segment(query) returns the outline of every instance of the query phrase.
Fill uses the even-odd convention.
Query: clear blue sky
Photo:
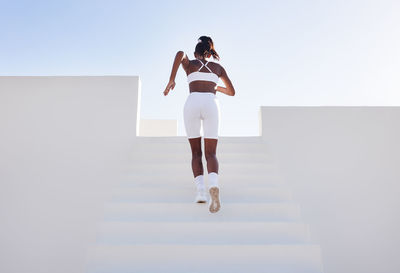
[[[180,68],[176,81],[177,87],[166,97],[162,94],[169,77],[174,56],[178,50],[184,50],[192,59],[195,45],[199,36],[208,35],[214,39],[216,49],[221,57],[221,61],[236,88],[236,96],[230,97],[218,92],[221,108],[221,135],[258,135],[258,110],[261,105],[400,105],[400,1],[393,0],[301,1],[89,1],[82,0],[58,1],[9,1],[0,0],[0,75],[140,75],[142,82],[142,118],[178,119],[178,135],[184,135],[182,111],[184,102],[189,93],[184,71]]]

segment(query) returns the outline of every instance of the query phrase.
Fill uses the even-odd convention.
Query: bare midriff
[[[207,92],[211,93],[216,94],[216,90],[215,89],[216,85],[214,82],[204,81],[194,81],[189,84],[189,89],[190,93],[195,92]]]

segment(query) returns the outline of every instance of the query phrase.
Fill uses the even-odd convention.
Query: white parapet
[[[398,247],[399,202],[400,107],[279,107],[261,106],[259,112],[260,135],[248,137],[220,137],[217,152],[219,162],[222,210],[215,214],[209,214],[206,204],[193,204],[195,190],[191,165],[191,148],[185,136],[176,136],[176,120],[143,120],[140,116],[141,93],[139,76],[79,76],[23,77],[0,77],[0,228],[0,251],[4,254],[0,264],[0,272],[18,273],[23,272],[85,272],[85,252],[89,247],[88,272],[136,272],[166,272],[163,266],[168,263],[175,272],[195,272],[191,266],[202,257],[208,265],[198,268],[198,272],[266,272],[265,265],[272,272],[322,272],[322,262],[327,272],[396,272],[400,262],[392,258]],[[98,227],[99,236],[96,241],[95,231]]]
[[[141,119],[139,120],[140,124],[139,129],[138,136],[177,136],[177,120],[157,119]]]
[[[30,135],[31,137],[40,132],[54,134],[61,137],[70,137],[86,139],[94,138],[109,139],[133,139],[136,135],[140,109],[140,81],[139,76],[10,76],[8,77],[0,77],[0,93],[1,105],[0,114],[1,130],[11,132],[17,137],[24,135]],[[18,121],[19,127],[14,123]]]

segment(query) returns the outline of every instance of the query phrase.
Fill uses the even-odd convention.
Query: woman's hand
[[[225,87],[219,86],[215,86],[214,90],[215,89],[218,93],[219,92],[227,94],[227,89]]]
[[[175,85],[175,81],[174,80],[170,80],[166,87],[164,93],[163,91],[165,97],[168,93],[169,93],[170,89],[174,89]]]
[[[215,88],[213,88],[217,91],[215,92],[220,92],[230,96],[234,96],[235,92],[234,94],[234,91],[228,89],[228,88],[221,86],[215,86]]]
[[[221,92],[221,91],[224,87],[217,85],[214,87],[214,90],[218,91],[216,92]]]

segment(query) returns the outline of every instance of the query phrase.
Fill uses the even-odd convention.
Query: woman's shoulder
[[[218,62],[210,61],[208,61],[207,65],[213,72],[219,76],[221,76],[223,69],[224,69],[222,65]],[[195,58],[191,60],[189,58],[189,73],[192,71],[196,71],[201,65],[201,61],[199,61],[199,60]]]
[[[221,75],[224,68],[223,67],[220,62],[209,61],[208,64],[210,64],[210,68],[213,69],[214,72],[219,76]]]

